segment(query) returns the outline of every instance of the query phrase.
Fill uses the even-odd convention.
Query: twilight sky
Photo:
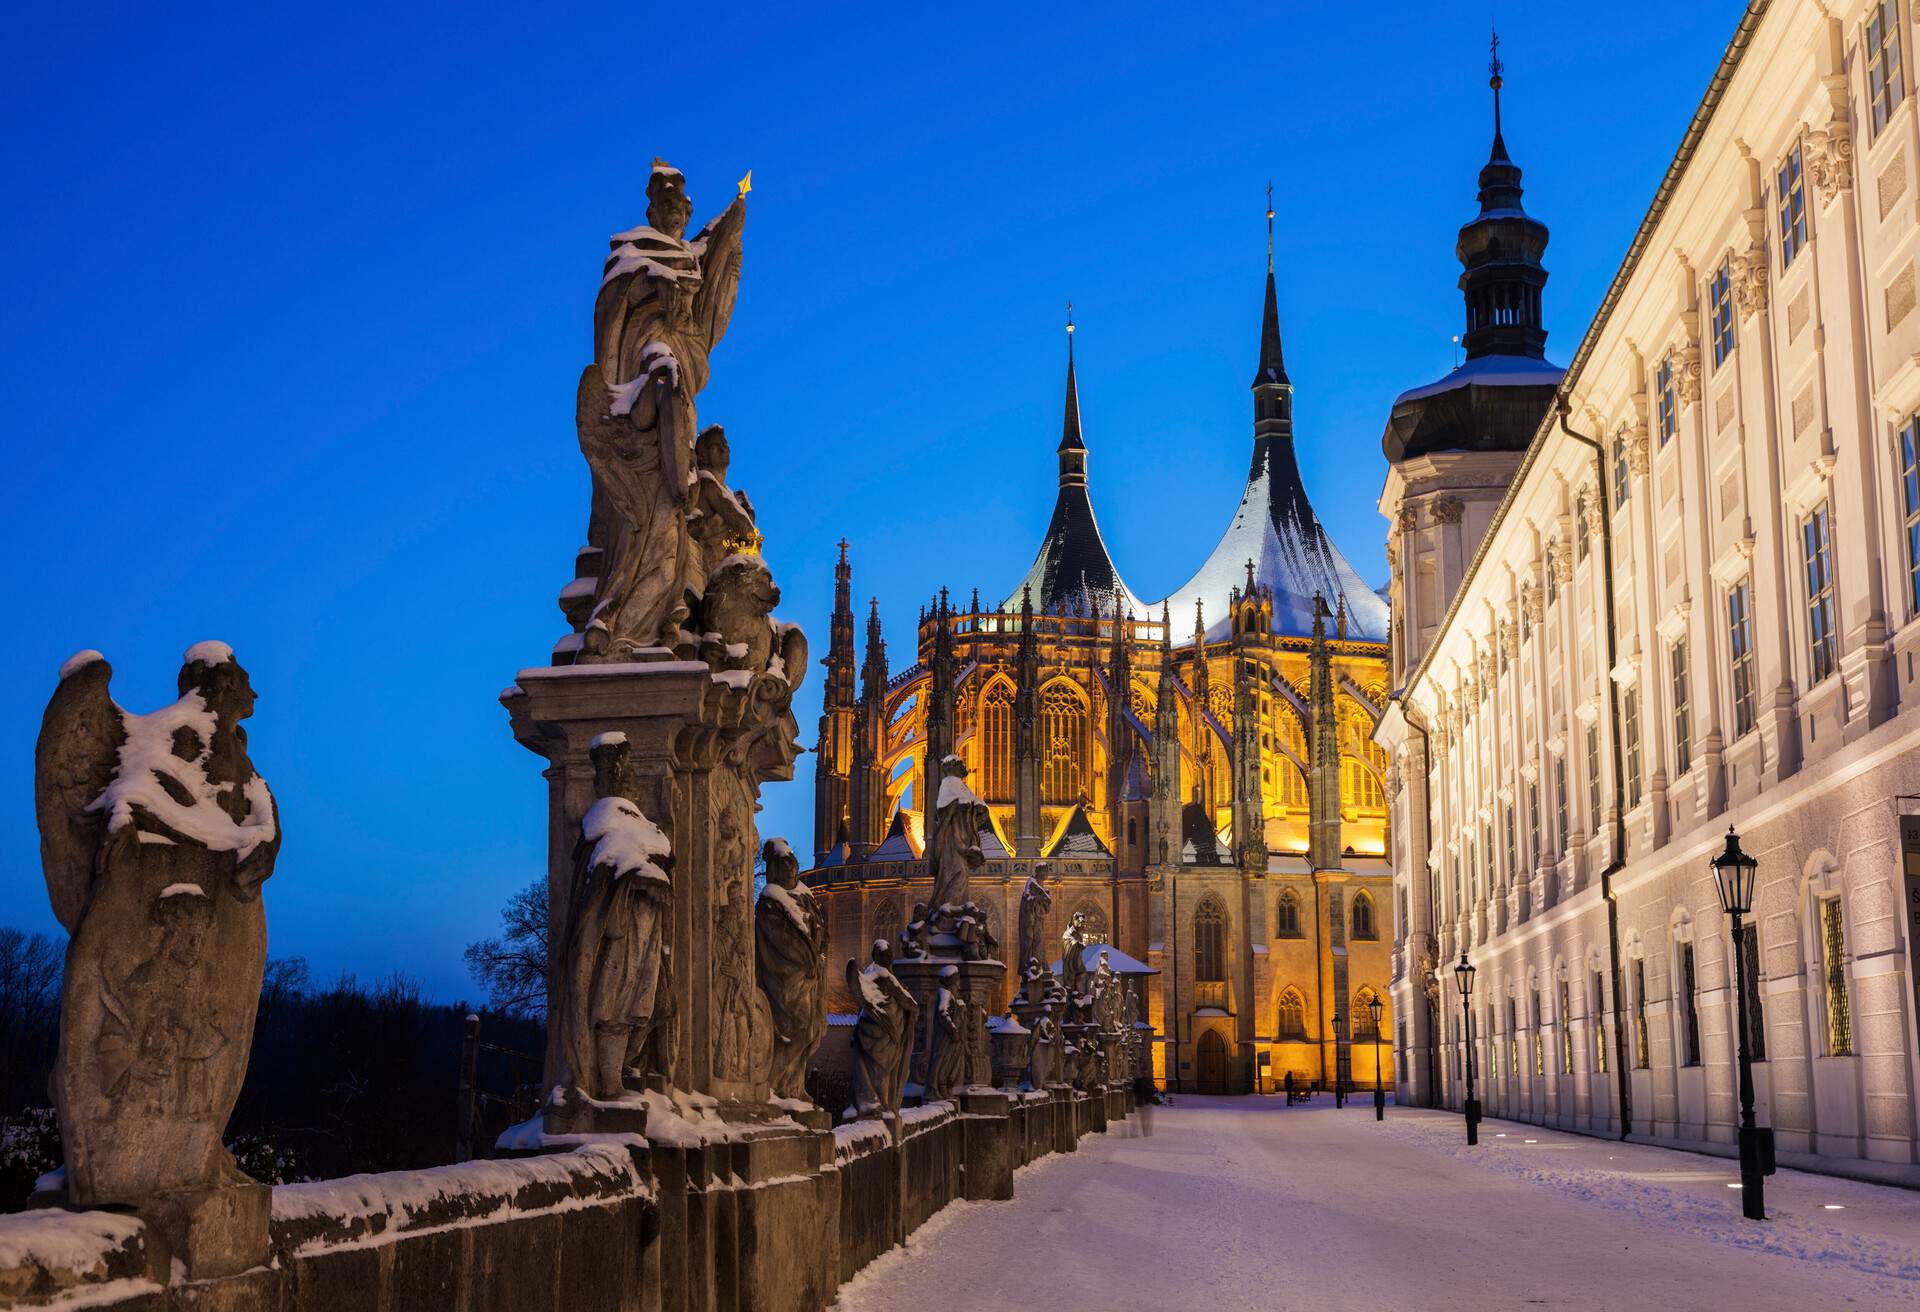
[[[1312,3],[968,10],[962,20],[893,4],[811,18],[789,5],[606,9],[370,6],[353,14],[209,4],[165,16],[17,5],[0,22],[7,205],[0,207],[0,423],[7,455],[0,719],[0,923],[50,930],[32,807],[32,742],[62,659],[95,646],[114,662],[116,699],[138,712],[172,699],[181,650],[204,637],[231,641],[259,691],[252,756],[280,799],[287,841],[267,893],[272,953],[306,955],[317,974],[409,972],[441,999],[470,996],[459,948],[494,929],[500,902],[545,866],[542,763],[513,742],[496,695],[564,630],[555,601],[584,533],[588,484],[571,417],[607,235],[643,221],[646,169],[657,152],[684,170],[702,223],[753,169],[742,294],[700,410],[731,437],[734,483],[753,495],[784,605],[825,654],[835,540],[852,540],[856,597],[880,596],[896,670],[909,661],[915,608],[940,585],[997,598],[1025,572],[1053,501],[1063,368],[1062,305],[1072,298],[1094,504],[1119,567],[1139,594],[1157,598],[1183,582],[1224,528],[1246,474],[1268,180],[1276,187],[1280,305],[1304,474],[1321,517],[1366,579],[1385,581],[1379,438],[1393,395],[1445,373],[1461,315],[1452,250],[1490,140],[1485,13],[1469,5]],[[1549,225],[1548,355],[1565,364],[1652,194],[1743,8],[1740,3],[1501,5],[1507,138],[1534,214]],[[765,797],[764,830],[811,849],[811,756]],[[796,702],[811,747],[822,682],[817,665]]]

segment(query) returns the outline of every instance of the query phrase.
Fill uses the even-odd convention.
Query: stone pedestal
[[[962,1086],[991,1087],[993,1058],[985,1022],[994,992],[1007,968],[997,960],[964,961],[933,956],[897,959],[891,969],[914,996],[919,1008],[909,1080],[924,1087],[934,1030],[935,1003],[944,968],[957,967],[952,989],[968,1006],[967,1057],[960,1081]]]
[[[959,1099],[965,1136],[965,1157],[964,1196],[969,1199],[1008,1200],[1013,1197],[1013,1173],[1018,1164],[1019,1148],[1014,1136],[1013,1095],[999,1090],[986,1091],[975,1088],[963,1091]]]
[[[234,1276],[265,1264],[269,1259],[268,1241],[272,1191],[267,1185],[249,1183],[204,1190],[183,1191],[154,1196],[141,1202],[135,1209],[147,1226],[146,1254],[151,1277],[163,1285],[172,1282],[176,1262],[185,1280],[198,1282]]]

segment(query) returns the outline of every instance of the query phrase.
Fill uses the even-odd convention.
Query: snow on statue
[[[564,1064],[563,1099],[619,1100],[643,1088],[647,1075],[670,1081],[672,1045],[668,949],[672,899],[670,842],[638,806],[638,784],[626,735],[607,732],[594,738],[589,753],[595,769],[595,801],[582,819],[568,904],[571,910],[561,963],[555,1016]]]
[[[221,1141],[246,1070],[267,947],[261,886],[273,871],[281,837],[276,802],[249,759],[243,721],[256,703],[247,674],[224,643],[205,642],[188,649],[178,678],[179,700],[147,715],[128,714],[109,695],[111,667],[96,651],[69,659],[45,713],[36,751],[36,800],[45,877],[54,912],[71,936],[66,956],[58,1055],[51,1085],[65,1147],[67,1198],[74,1205],[136,1204],[248,1185]]]
[[[689,591],[697,598],[705,579],[696,575],[706,556],[692,529],[695,509],[715,513],[724,501],[702,486],[696,461],[696,398],[709,378],[708,356],[727,330],[739,284],[746,178],[736,199],[690,241],[683,238],[692,212],[681,172],[657,161],[647,182],[647,225],[613,236],[594,313],[595,361],[582,373],[576,413],[580,444],[593,472],[594,494],[588,544],[602,553],[578,659],[590,662],[625,661],[640,647],[688,647]],[[749,520],[747,509],[728,497],[729,512]]]
[[[772,1064],[769,1081],[775,1095],[791,1099],[805,1098],[805,1070],[826,1032],[825,964],[829,938],[825,917],[812,892],[798,883],[798,860],[785,839],[771,839],[762,847],[767,883],[755,906],[757,979],[769,1005],[773,1029]]]

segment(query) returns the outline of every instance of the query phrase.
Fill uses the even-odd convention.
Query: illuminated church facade
[[[1235,1093],[1296,1083],[1331,1087],[1337,1075],[1361,1089],[1392,1078],[1390,1044],[1376,1045],[1372,1001],[1383,1004],[1379,1034],[1391,1034],[1392,899],[1384,752],[1371,741],[1388,695],[1389,609],[1328,538],[1302,487],[1270,259],[1256,369],[1250,475],[1221,541],[1183,588],[1149,603],[1124,583],[1096,526],[1070,348],[1055,508],[1030,570],[1002,599],[957,601],[944,590],[922,610],[905,668],[892,668],[875,601],[858,635],[849,562],[842,543],[817,755],[814,865],[805,877],[829,908],[834,962],[859,957],[877,937],[893,941],[931,888],[922,849],[930,774],[948,754],[960,756],[992,817],[980,840],[988,861],[970,884],[1006,957],[1013,955],[1019,900],[1029,874],[1043,868],[1052,893],[1049,944],[1077,911],[1142,976],[1156,1078],[1172,1089]],[[997,1003],[1004,1010],[1022,963],[1013,963]]]

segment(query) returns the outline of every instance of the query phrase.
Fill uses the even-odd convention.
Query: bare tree
[[[52,1063],[58,1028],[60,983],[63,963],[63,946],[44,934],[0,927],[0,1115],[30,1103],[43,1103],[47,1098],[45,1080]]]
[[[546,1011],[549,934],[547,890],[544,881],[537,881],[511,896],[502,911],[502,935],[468,944],[463,956],[476,983],[486,992],[488,1004],[497,1011],[521,1018],[544,1019]]]

